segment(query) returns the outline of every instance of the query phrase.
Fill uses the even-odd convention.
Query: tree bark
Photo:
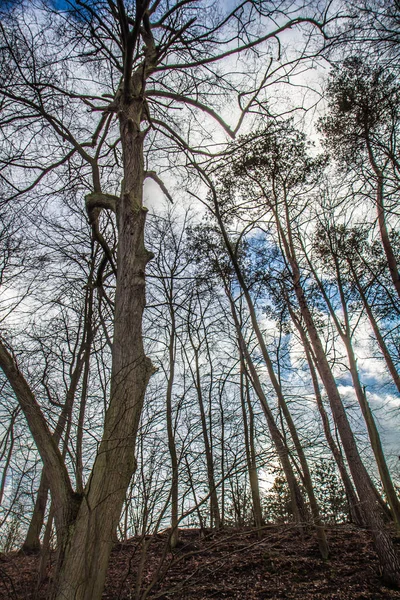
[[[76,392],[84,365],[88,375],[88,364],[90,355],[91,343],[92,300],[93,296],[93,291],[90,287],[86,297],[85,314],[83,330],[83,339],[76,356],[76,363],[71,373],[71,377],[64,404],[53,434],[53,438],[58,447],[65,428],[71,421],[71,416]],[[49,486],[49,481],[43,468],[41,476],[35,504],[27,534],[21,549],[25,553],[34,553],[40,551],[40,533],[43,526],[48,496]],[[83,487],[80,483],[79,470],[78,471],[79,461],[77,459],[77,485],[76,489],[79,495],[83,490]],[[67,429],[64,445],[63,458],[66,452],[69,435],[69,430]],[[86,394],[87,378],[85,386],[85,379],[83,385],[84,390],[82,393]],[[91,275],[88,280],[91,281]]]
[[[241,365],[240,374],[240,394],[242,410],[245,442],[246,457],[253,508],[254,522],[257,529],[261,528],[263,524],[262,510],[261,505],[259,484],[256,460],[256,456],[254,442],[254,416],[250,401],[248,380],[246,376],[243,356],[240,351],[240,361]],[[247,409],[249,412],[249,420],[247,416]]]
[[[368,152],[369,160],[376,177],[377,186],[376,193],[376,205],[379,229],[382,243],[387,261],[391,278],[398,295],[400,299],[400,273],[397,264],[396,259],[390,239],[386,222],[386,212],[384,204],[384,174],[377,164],[369,138],[368,132],[365,132],[365,139]]]
[[[27,420],[28,425],[34,438],[44,464],[47,475],[52,484],[52,493],[55,510],[55,518],[60,535],[64,534],[69,524],[75,517],[77,505],[67,470],[56,442],[49,429],[39,405],[25,378],[20,371],[11,353],[1,339],[0,342],[0,366],[10,383]]]
[[[175,356],[176,334],[176,326],[172,295],[172,281],[171,283],[170,297],[168,298],[170,317],[171,321],[170,326],[170,334],[168,350],[169,358],[169,368],[167,381],[166,404],[167,433],[168,435],[168,446],[170,454],[172,474],[171,481],[171,529],[170,544],[171,548],[175,548],[179,540],[178,517],[178,462],[173,424],[172,403],[172,394],[175,370]]]
[[[214,462],[208,434],[206,416],[204,408],[204,403],[201,386],[200,367],[199,362],[198,351],[199,350],[192,345],[195,357],[195,384],[197,393],[202,429],[205,451],[207,468],[208,484],[210,495],[210,507],[211,525],[217,528],[217,529],[221,527],[221,521],[218,498],[216,488],[214,472]]]
[[[280,215],[282,210],[278,214],[276,198],[276,206],[267,198],[269,206],[274,216],[278,233],[290,271],[293,287],[301,313],[313,350],[318,370],[329,399],[333,416],[337,426],[347,460],[357,492],[361,502],[361,507],[365,521],[370,530],[373,537],[384,580],[391,585],[400,586],[400,565],[396,550],[389,535],[386,531],[378,508],[376,504],[376,500],[369,476],[362,461],[340,396],[337,389],[336,383],[314,322],[302,284],[300,271],[293,238],[292,226],[289,211],[288,200],[285,196],[283,208],[286,230],[283,227]]]
[[[132,97],[127,100],[123,94],[120,100],[119,113],[121,140],[123,152],[124,182],[121,196],[117,208],[118,248],[115,302],[115,312],[110,401],[105,417],[104,431],[97,456],[89,479],[84,491],[77,518],[70,530],[58,576],[55,594],[57,600],[97,600],[101,598],[111,549],[127,488],[136,467],[135,450],[136,437],[146,388],[153,369],[151,361],[145,356],[142,333],[142,317],[145,304],[145,268],[152,255],[144,247],[144,227],[147,210],[143,206],[143,184],[144,178],[143,145],[144,135],[139,127],[142,119],[144,75],[141,68],[131,77]]]
[[[25,539],[21,548],[21,552],[25,554],[34,554],[39,552],[41,547],[40,539],[40,535],[43,525],[45,514],[48,497],[49,485],[44,470],[42,470],[40,481],[33,512]]]
[[[277,396],[279,405],[284,415],[303,470],[303,480],[310,502],[314,525],[317,535],[321,556],[325,559],[329,556],[329,551],[325,531],[323,527],[318,505],[314,492],[310,473],[307,461],[292,418],[279,382],[276,377],[272,362],[261,331],[258,322],[254,305],[242,273],[225,228],[216,198],[214,198],[214,204],[216,217],[233,267],[240,286],[243,292],[250,315],[252,326],[257,338],[258,344],[267,368],[269,377]],[[302,516],[304,522],[308,520],[306,510]],[[232,298],[230,299],[231,307],[234,307]]]
[[[282,466],[289,489],[291,501],[291,507],[295,522],[300,528],[302,536],[303,534],[303,527],[307,519],[307,513],[302,493],[294,473],[290,460],[288,449],[282,435],[277,426],[263,389],[255,367],[246,343],[244,339],[234,302],[230,292],[225,281],[225,291],[230,304],[232,317],[234,321],[239,343],[239,350],[248,367],[252,385],[259,400],[266,419],[271,438],[277,452],[278,458]]]

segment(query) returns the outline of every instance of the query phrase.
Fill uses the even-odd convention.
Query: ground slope
[[[253,530],[224,529],[216,534],[203,534],[198,530],[185,530],[181,532],[181,545],[172,553],[167,550],[168,533],[143,540],[136,538],[114,547],[103,600],[143,600],[181,600],[232,599],[255,600],[267,599],[326,600],[377,600],[400,599],[400,592],[385,587],[380,579],[378,563],[368,533],[349,526],[342,526],[328,529],[331,558],[326,563],[320,558],[314,536],[307,536],[303,541],[296,529],[288,526],[265,527],[260,538]],[[0,598],[10,600],[34,600],[39,558],[12,554],[0,556]],[[36,596],[37,600],[45,597],[48,582],[43,582]],[[144,543],[148,550],[143,562],[142,577],[138,576]]]

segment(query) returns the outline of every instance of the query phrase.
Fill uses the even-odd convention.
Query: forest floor
[[[253,529],[225,529],[219,532],[202,535],[199,530],[181,530],[181,543],[172,553],[168,549],[168,534],[164,533],[142,540],[135,538],[114,548],[111,560],[103,600],[110,600],[156,600],[256,599],[337,600],[379,600],[400,599],[400,592],[384,586],[379,575],[379,565],[368,533],[349,526],[332,527],[327,531],[331,553],[330,559],[324,562],[320,557],[315,537],[309,535],[302,541],[297,530],[288,526],[267,526],[259,538]],[[37,600],[45,598],[48,584],[45,580],[37,590],[38,557],[11,553],[0,557],[0,598],[10,600]],[[144,545],[148,545],[143,565],[140,592],[136,595],[139,567]],[[400,550],[400,539],[395,540]]]

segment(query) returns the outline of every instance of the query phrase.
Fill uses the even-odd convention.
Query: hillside
[[[148,551],[143,572],[141,600],[170,600],[198,600],[230,598],[252,600],[270,599],[325,600],[377,600],[400,599],[400,592],[383,586],[379,576],[379,565],[368,533],[348,526],[339,526],[328,531],[331,557],[326,564],[321,560],[316,543],[310,535],[302,542],[297,531],[289,526],[267,526],[259,538],[254,530],[225,529],[219,532],[202,535],[199,530],[182,530],[180,546],[173,553],[166,551],[167,533],[160,534],[151,539],[147,537]],[[140,559],[141,539],[133,538],[126,543],[117,545],[113,550],[103,600],[126,600],[135,598],[135,585]],[[33,600],[39,558],[12,553],[1,557],[0,570],[0,598],[9,600]],[[41,587],[37,598],[44,599],[49,585],[45,582]],[[149,595],[144,595],[147,586]],[[400,539],[396,539],[398,549]]]

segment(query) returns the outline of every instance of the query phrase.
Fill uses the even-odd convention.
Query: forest
[[[354,600],[400,598],[400,206],[400,0],[1,0],[0,15],[0,597],[12,600],[245,599]]]

